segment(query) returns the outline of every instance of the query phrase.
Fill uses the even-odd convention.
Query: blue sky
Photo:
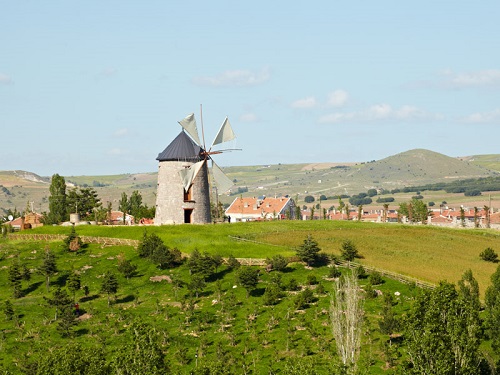
[[[10,1],[0,0],[0,170],[24,169],[47,177],[55,173],[66,176],[150,172],[157,171],[156,157],[182,129],[176,122],[194,111],[199,124],[201,103],[206,140],[208,144],[227,115],[238,138],[226,146],[243,150],[220,154],[216,161],[222,166],[324,162],[372,161],[415,148],[425,148],[451,156],[499,153],[500,126],[500,3],[496,1],[471,2],[433,1],[408,2],[396,1],[360,2],[320,1],[303,2],[267,1]]]

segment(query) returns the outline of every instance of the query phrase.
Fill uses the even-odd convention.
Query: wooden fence
[[[140,241],[136,240],[129,239],[115,238],[102,237],[84,236],[80,236],[83,243],[91,243],[100,244],[104,246],[111,246],[122,245],[131,246],[137,248]],[[15,233],[7,235],[9,238],[15,240],[22,240],[45,241],[61,241],[68,237],[65,235],[37,234],[23,234]]]

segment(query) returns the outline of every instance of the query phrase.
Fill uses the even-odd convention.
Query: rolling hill
[[[289,164],[225,167],[224,171],[235,183],[232,195],[220,195],[219,200],[224,203],[230,203],[235,196],[288,195],[299,198],[299,202],[307,195],[324,195],[328,197],[341,194],[356,194],[373,188],[390,190],[403,187],[498,175],[500,168],[500,155],[489,155],[454,158],[428,150],[414,149],[376,161],[353,163],[325,163]],[[135,190],[140,191],[144,202],[150,206],[155,204],[157,176],[156,172],[102,176],[64,176],[69,186],[89,186],[94,188],[104,204],[111,202],[116,210],[122,191],[130,195]],[[31,205],[38,212],[46,211],[48,207],[50,177],[43,177],[31,172],[18,171],[0,171],[0,209],[24,210],[27,205]]]

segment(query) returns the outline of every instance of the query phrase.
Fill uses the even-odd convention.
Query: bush
[[[315,201],[315,198],[313,196],[309,195],[308,195],[304,197],[304,201],[307,203],[311,203]]]
[[[383,283],[384,281],[380,273],[375,271],[369,275],[369,283],[372,285],[379,285]]]
[[[339,278],[342,274],[340,269],[334,266],[330,268],[329,273],[329,278]]]
[[[314,302],[315,299],[312,290],[308,289],[304,289],[303,291],[296,296],[294,300],[294,304],[296,309],[303,309],[308,307],[310,303]]]
[[[307,277],[307,284],[310,285],[316,285],[318,282],[316,276],[312,274],[309,274]]]
[[[480,253],[480,258],[485,261],[491,262],[495,262],[494,263],[498,262],[498,254],[491,248],[489,247]]]
[[[477,189],[473,189],[471,190],[467,190],[464,192],[464,196],[479,196],[481,195],[481,191]]]
[[[282,292],[278,285],[274,284],[271,284],[267,286],[263,295],[263,303],[268,306],[277,304],[282,296]]]
[[[300,286],[298,284],[297,280],[295,278],[291,278],[287,286],[287,290],[291,291],[295,291],[300,290]]]
[[[341,254],[343,259],[347,261],[352,261],[356,258],[360,257],[357,249],[353,242],[350,240],[344,240],[341,245]]]
[[[356,273],[358,278],[360,279],[364,279],[367,278],[367,274],[363,266],[359,265],[356,269]]]
[[[283,256],[278,254],[279,255],[276,255],[271,258],[267,258],[266,261],[267,264],[272,266],[272,270],[281,271],[285,270],[288,264],[288,260]]]
[[[230,255],[227,261],[227,264],[228,268],[232,270],[237,269],[241,266],[240,262],[232,255]]]

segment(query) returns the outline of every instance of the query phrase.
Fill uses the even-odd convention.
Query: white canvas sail
[[[212,163],[212,175],[214,180],[218,187],[220,193],[224,193],[230,189],[234,184],[224,173],[220,167],[215,163]]]
[[[194,113],[191,113],[182,120],[177,122],[182,126],[182,127],[191,137],[197,144],[197,145],[201,145],[197,128],[196,119],[195,121]]]
[[[213,142],[211,148],[215,145],[235,139],[235,135],[232,128],[230,123],[227,117],[226,117],[221,126]]]
[[[205,162],[204,160],[201,161],[196,163],[187,168],[180,170],[179,173],[183,182],[183,186],[186,193],[193,182],[201,168]]]

